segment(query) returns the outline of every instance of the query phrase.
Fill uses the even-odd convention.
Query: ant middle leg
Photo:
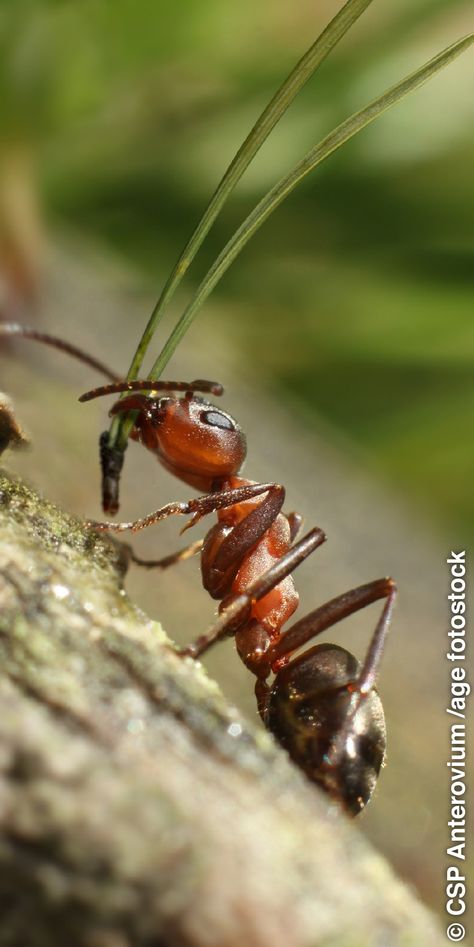
[[[248,620],[252,603],[261,599],[281,582],[317,548],[326,540],[326,535],[320,528],[315,527],[308,533],[271,567],[252,581],[243,592],[224,601],[222,611],[219,617],[208,632],[180,651],[183,656],[190,656],[198,658],[224,637],[235,634]],[[270,674],[270,667],[266,675]]]
[[[284,488],[278,485],[269,489],[267,498],[238,525],[247,524],[246,529],[242,531],[238,526],[233,529],[232,543],[221,544],[219,551],[219,558],[215,557],[211,567],[213,571],[231,569],[235,563],[239,563],[244,555],[255,545],[274,520],[280,511],[284,501]],[[143,568],[150,569],[166,569],[179,562],[185,561],[193,557],[202,551],[213,531],[212,529],[205,539],[198,540],[179,550],[156,560],[148,560],[138,556],[129,543],[119,542],[131,562]],[[290,529],[290,540],[292,544],[301,530],[302,518],[299,513],[289,513],[287,517]],[[203,564],[203,571],[207,567]]]
[[[201,551],[203,544],[203,540],[198,540],[175,552],[156,560],[142,558],[137,555],[130,544],[121,542],[120,545],[131,562],[143,568],[150,569],[159,569],[164,570],[176,564],[187,560],[195,556]]]
[[[260,539],[277,517],[284,502],[285,490],[281,485],[275,485],[268,490],[267,495],[255,510],[251,511],[243,521],[232,529],[232,533],[221,542],[216,554],[211,558],[208,547],[212,544],[214,531],[220,529],[220,523],[210,531],[204,540],[198,540],[181,549],[158,560],[146,560],[136,555],[131,545],[122,543],[131,561],[140,566],[149,569],[157,568],[164,569],[194,556],[203,551],[202,569],[205,579],[204,583],[206,590],[212,594],[210,583],[216,584],[216,574],[235,572],[246,554]],[[293,543],[296,533],[300,531],[302,519],[298,514],[289,514],[290,539]],[[221,594],[214,596],[221,598]]]

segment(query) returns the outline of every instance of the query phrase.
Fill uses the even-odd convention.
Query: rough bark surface
[[[169,947],[381,947],[445,943],[433,919],[349,822],[294,768],[266,734],[238,717],[197,664],[179,660],[159,625],[135,608],[122,589],[125,565],[118,547],[38,497],[33,491],[2,472],[0,485],[0,947]]]

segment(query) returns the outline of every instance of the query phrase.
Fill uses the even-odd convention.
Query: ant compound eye
[[[235,429],[235,425],[231,418],[218,410],[217,409],[204,411],[200,414],[200,421],[212,427],[221,428],[219,429],[234,431]]]

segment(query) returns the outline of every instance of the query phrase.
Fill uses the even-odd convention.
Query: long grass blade
[[[260,116],[229,166],[212,197],[206,210],[171,273],[153,310],[132,362],[127,376],[129,380],[136,377],[151,339],[167,305],[182,279],[230,194],[270,133],[300,91],[340,40],[373,0],[348,0],[297,64]]]
[[[364,108],[351,116],[332,131],[313,148],[306,155],[291,171],[274,186],[245,220],[227,244],[199,286],[190,302],[164,346],[150,373],[150,379],[157,379],[199,310],[223,275],[253,235],[279,205],[313,169],[359,132],[407,95],[431,78],[468,48],[474,40],[474,33],[451,45],[409,76],[391,88]]]

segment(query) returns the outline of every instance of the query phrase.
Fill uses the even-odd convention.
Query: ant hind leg
[[[292,653],[341,620],[377,601],[385,599],[384,606],[369,644],[365,659],[356,678],[343,686],[351,694],[343,724],[335,735],[322,768],[327,772],[335,772],[344,755],[347,737],[351,734],[354,719],[364,699],[369,697],[375,685],[379,667],[390,625],[393,608],[397,593],[396,583],[390,578],[382,578],[354,589],[335,598],[321,606],[295,624],[272,645],[265,656],[276,676],[274,686],[278,683],[280,669],[289,663]],[[264,723],[266,707],[264,702],[263,707]],[[334,684],[334,691],[339,690],[339,686]],[[306,651],[302,657],[304,661]]]
[[[359,680],[359,686],[366,693],[373,685],[387,634],[397,590],[395,582],[390,578],[382,578],[358,587],[340,595],[319,607],[301,619],[286,631],[271,648],[271,661],[276,665],[281,661],[287,663],[292,653],[338,622],[365,607],[381,599],[387,600],[371,641]]]

